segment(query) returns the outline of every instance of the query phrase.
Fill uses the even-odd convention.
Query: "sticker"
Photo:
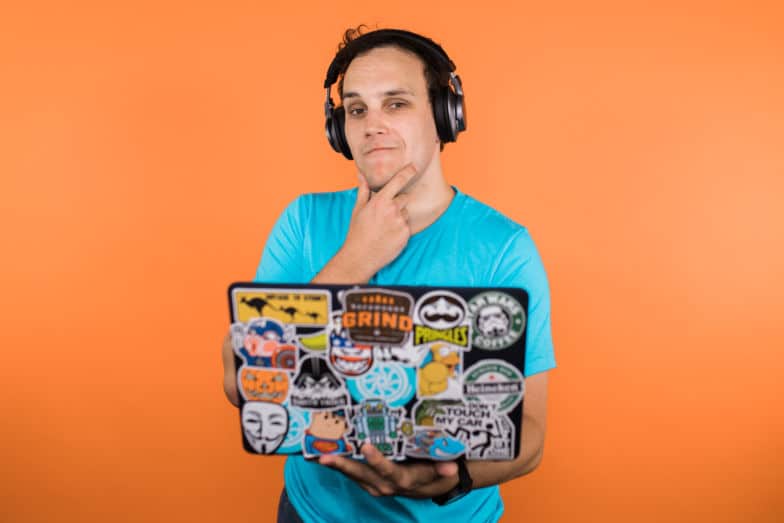
[[[298,341],[302,347],[310,351],[322,352],[327,349],[328,339],[328,335],[326,329],[318,332],[309,334],[305,334],[298,336]]]
[[[410,337],[413,325],[411,314],[413,299],[410,294],[385,290],[364,290],[347,290],[342,296],[344,303],[344,310],[341,317],[342,327],[346,329],[351,340],[356,343],[378,345],[403,346]]]
[[[373,363],[373,349],[372,345],[355,343],[349,339],[347,331],[342,327],[341,320],[341,313],[339,312],[333,315],[333,321],[329,336],[329,360],[335,370],[340,373],[346,376],[358,376],[363,374],[369,370]]]
[[[351,422],[354,428],[353,437],[357,457],[361,456],[359,449],[363,443],[369,443],[373,445],[384,455],[393,459],[402,459],[403,455],[403,434],[400,423],[404,421],[405,410],[401,408],[390,408],[382,399],[367,399],[360,402],[358,406],[353,407]]]
[[[390,407],[402,407],[415,395],[415,389],[413,385],[416,375],[415,370],[396,363],[377,363],[368,372],[357,378],[347,378],[346,382],[348,390],[355,401],[359,402],[364,399],[373,398],[383,399]]]
[[[414,346],[410,341],[401,346],[375,346],[375,358],[380,361],[385,362],[396,362],[408,366],[415,366],[419,364],[428,352],[428,346]]]
[[[328,324],[330,316],[330,291],[320,290],[257,289],[246,289],[233,290],[234,317],[236,321],[246,321],[258,317],[272,318],[283,323],[299,326],[324,326]]]
[[[276,320],[267,318],[252,319],[248,324],[233,324],[232,329],[232,340],[235,352],[244,359],[247,365],[270,368],[279,368],[287,370],[295,370],[297,362],[297,348],[293,341],[294,337],[294,326],[285,326]]]
[[[437,400],[421,400],[412,411],[417,429],[428,428],[441,430],[444,434],[460,441],[465,446],[468,457],[488,459],[510,459],[514,441],[514,428],[506,416],[497,412],[494,405],[482,403],[465,403],[461,401]]]
[[[463,390],[465,398],[470,401],[479,401],[497,404],[497,410],[504,413],[511,411],[522,399],[524,395],[524,379],[520,370],[505,361],[498,359],[488,359],[477,362],[467,370],[463,379]]]
[[[346,440],[346,435],[350,428],[344,408],[330,411],[315,411],[311,413],[310,425],[306,429],[302,443],[302,449],[304,457],[314,457],[326,454],[335,454],[344,455],[351,454],[355,448]]]
[[[239,389],[244,399],[251,401],[263,401],[277,403],[283,403],[287,398],[289,387],[289,375],[287,372],[275,370],[266,370],[243,366],[238,373],[239,377],[238,382],[240,385]]]
[[[472,347],[488,350],[499,350],[507,348],[519,340],[524,331],[526,322],[525,311],[517,301],[506,293],[495,291],[488,291],[475,296],[469,301],[468,306],[472,324]]]
[[[438,341],[443,341],[461,347],[468,348],[470,339],[469,326],[467,319],[467,306],[462,297],[449,291],[441,290],[426,293],[419,300],[416,307],[414,333],[414,345],[420,345]]]
[[[514,448],[513,448],[515,429],[508,417],[503,414],[483,420],[481,426],[469,429],[461,427],[456,432],[451,434],[465,443],[467,448],[466,456],[470,459],[513,459],[514,455]]]
[[[433,343],[430,347],[430,352],[417,372],[418,396],[425,397],[459,398],[463,396],[460,384],[460,374],[462,370],[462,350],[444,343]]]
[[[309,356],[302,359],[300,366],[294,378],[290,394],[290,402],[293,406],[311,409],[331,409],[344,406],[348,404],[347,392],[342,382],[329,367],[325,358],[318,356]]]
[[[407,438],[405,454],[410,457],[419,458],[425,458],[436,460],[450,461],[455,459],[466,452],[465,445],[459,440],[446,434],[442,431],[434,429],[417,429],[411,437]]]
[[[243,434],[247,444],[258,454],[272,454],[278,449],[287,433],[289,421],[288,414],[285,408],[276,403],[249,401],[242,406],[241,415]]]
[[[310,423],[310,412],[293,406],[284,404],[287,408],[289,416],[289,424],[288,431],[284,440],[276,452],[279,454],[301,453],[302,449],[302,442],[307,428]]]

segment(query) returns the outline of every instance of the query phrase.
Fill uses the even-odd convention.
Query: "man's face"
[[[413,163],[420,176],[424,173],[439,152],[439,142],[427,89],[423,61],[414,54],[395,47],[380,47],[356,57],[350,64],[344,76],[342,101],[346,115],[345,134],[359,171],[365,176],[371,189],[377,191],[387,183],[394,173],[409,163]]]

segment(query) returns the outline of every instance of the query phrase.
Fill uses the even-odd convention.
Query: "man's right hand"
[[[364,177],[360,174],[356,201],[348,233],[342,248],[313,281],[313,283],[365,283],[377,272],[396,258],[407,244],[411,234],[406,206],[410,198],[409,194],[402,192],[417,173],[413,164],[408,164],[394,174],[381,190],[372,194]]]

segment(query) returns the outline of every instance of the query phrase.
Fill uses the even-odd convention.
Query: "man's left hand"
[[[456,462],[410,463],[397,463],[386,458],[379,450],[369,443],[365,443],[361,448],[361,452],[365,458],[365,463],[353,459],[335,455],[324,455],[319,458],[319,463],[338,470],[356,482],[365,490],[374,496],[383,496],[398,495],[417,498],[429,498],[451,490],[458,482],[458,470]]]

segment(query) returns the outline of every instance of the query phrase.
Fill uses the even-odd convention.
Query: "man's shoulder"
[[[463,207],[461,210],[461,218],[466,221],[471,223],[476,227],[485,230],[494,231],[504,236],[521,235],[528,235],[526,227],[493,207],[466,193],[462,193],[463,199]]]
[[[349,204],[353,207],[356,200],[356,188],[343,190],[327,192],[314,192],[301,194],[296,198],[292,204],[310,210],[314,209],[316,210],[324,208],[333,208],[336,206],[344,206]]]

